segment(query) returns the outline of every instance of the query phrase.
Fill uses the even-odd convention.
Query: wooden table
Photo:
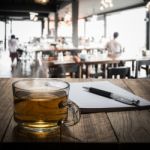
[[[62,61],[57,59],[58,60],[44,60],[44,58],[41,62],[41,64],[45,67],[47,67],[49,71],[48,72],[50,78],[52,74],[51,75],[52,69],[53,71],[55,67],[57,69],[59,67],[64,67],[65,69],[64,68],[65,72],[67,67],[68,68],[72,68],[76,63],[74,59],[73,60],[73,56],[64,56]],[[78,63],[79,65],[78,77],[82,78],[81,77],[82,69],[81,71],[82,67],[82,62]]]
[[[103,49],[96,47],[77,47],[79,48],[73,47],[63,47],[65,48],[61,47],[63,48],[59,48],[49,47],[51,48],[47,48],[33,49],[28,49],[28,52],[34,52],[35,54],[35,59],[36,61],[38,57],[38,53],[42,52],[40,53],[44,54],[43,53],[51,52],[55,52],[57,56],[57,53],[62,52],[63,52],[63,54],[67,52],[70,52],[71,53],[75,51],[78,53],[79,53],[84,50],[87,51],[93,51],[95,49],[100,51]]]
[[[90,77],[89,76],[89,66],[92,65],[96,65],[100,64],[103,65],[104,78],[107,78],[106,71],[107,73],[107,68],[108,64],[114,65],[115,64],[119,64],[121,60],[122,61],[127,62],[132,62],[132,67],[133,69],[133,64],[135,60],[135,58],[131,57],[127,57],[123,55],[121,56],[119,56],[115,58],[107,57],[97,58],[99,57],[95,58],[94,58],[90,60],[86,60],[84,63],[86,66],[86,78]]]
[[[106,73],[107,75],[106,71],[107,71],[106,69],[108,64],[117,64],[121,61],[127,62],[131,62],[132,64],[132,71],[136,70],[135,71],[135,78],[138,78],[138,71],[141,65],[150,65],[150,57],[148,56],[142,56],[138,57],[134,56],[135,57],[131,56],[122,55],[120,56],[115,58],[107,57],[103,58],[105,57],[98,58],[100,57],[89,59],[91,60],[80,61],[82,62],[78,63],[80,66],[80,75],[78,76],[82,77],[82,66],[85,65],[86,67],[86,78],[90,77],[89,76],[89,66],[91,65],[95,65],[102,64],[104,68],[103,67],[104,73],[104,78],[107,78]],[[76,63],[72,58],[70,59],[69,60],[69,56],[67,56],[67,60],[66,61],[64,56],[64,61],[60,61],[56,60],[54,61],[50,61],[44,60],[43,62],[49,66],[54,65],[72,65]]]
[[[84,64],[86,67],[86,72],[85,70],[86,78],[89,78],[90,74],[89,76],[89,66],[92,65],[96,65],[100,64],[103,65],[104,77],[104,78],[108,77],[106,75],[106,71],[107,71],[106,69],[108,64],[117,64],[121,61],[129,62],[130,61],[131,61],[133,65],[133,63],[135,60],[135,58],[131,57],[120,56],[115,58],[107,57],[96,57],[96,58],[94,57],[89,60],[82,61],[78,63],[80,69],[79,70],[79,77],[83,78],[82,77],[82,73],[83,75],[82,70]],[[72,59],[72,56],[64,56],[64,61],[55,60],[53,61],[46,60],[42,60],[42,62],[44,66],[47,65],[49,69],[53,66],[66,65],[66,66],[69,65],[73,65],[77,63]]]
[[[13,103],[12,90],[11,85],[13,81],[21,79],[19,78],[0,78],[0,135],[0,139],[1,143],[10,142],[10,143],[17,142],[55,142],[64,143],[69,142],[74,143],[114,143],[118,144],[123,143],[150,143],[150,109],[144,110],[123,111],[115,112],[101,112],[95,113],[81,114],[81,119],[79,123],[73,126],[69,127],[64,127],[60,128],[59,132],[55,135],[46,139],[34,139],[21,137],[16,135],[14,131],[16,124],[13,118]],[[137,95],[150,100],[150,79],[124,79],[117,80],[106,80],[115,84],[136,94]],[[70,82],[93,81],[99,80],[101,79],[61,79]]]

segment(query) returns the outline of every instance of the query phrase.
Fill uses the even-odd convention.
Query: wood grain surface
[[[150,109],[142,110],[136,110],[113,112],[102,112],[85,114],[81,114],[80,122],[73,126],[67,127],[60,127],[56,133],[51,135],[46,138],[35,138],[27,136],[26,137],[16,134],[17,129],[16,124],[13,117],[13,105],[12,86],[12,82],[22,79],[20,78],[0,78],[0,139],[1,143],[14,142],[37,142],[72,143],[150,143]],[[150,100],[150,79],[119,79],[114,80],[110,79],[110,82],[136,94],[137,95]],[[100,81],[102,79],[60,79],[70,82],[77,82],[96,81],[96,80]]]

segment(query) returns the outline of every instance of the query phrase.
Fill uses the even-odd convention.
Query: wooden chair
[[[121,78],[130,78],[131,77],[130,74],[130,67],[120,66],[118,67],[108,67],[108,78],[114,78],[112,77],[117,78],[119,76]]]
[[[89,73],[89,77],[92,78],[99,78],[100,77],[105,78],[105,74],[104,71],[100,65],[99,68],[97,63],[95,66],[94,64],[94,70],[96,70],[92,73],[93,72]]]
[[[99,71],[101,72],[91,73],[89,74],[90,78],[97,78],[101,77],[104,78],[105,76],[103,71]]]
[[[49,66],[49,77],[52,78],[66,78],[67,76],[73,78],[78,78],[79,76],[79,65],[77,64],[71,65],[73,64],[62,64],[64,65],[59,65]]]
[[[150,73],[150,60],[138,60],[136,63],[136,70],[135,77],[138,78],[138,71],[140,71],[140,69],[144,69],[146,72],[146,76],[148,77]]]

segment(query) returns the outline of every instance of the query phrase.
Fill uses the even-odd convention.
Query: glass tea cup
[[[40,134],[46,134],[55,131],[62,125],[69,126],[74,125],[79,122],[80,118],[80,111],[78,106],[73,102],[68,100],[69,90],[70,86],[69,83],[61,80],[51,79],[44,79],[40,78],[42,79],[22,79],[17,81],[12,84],[14,101],[14,119],[17,123],[19,125],[17,125],[21,131],[25,131],[27,133],[33,133],[37,135]]]

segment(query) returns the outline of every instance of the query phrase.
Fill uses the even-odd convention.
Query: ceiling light
[[[146,8],[148,12],[150,9],[150,3],[149,1],[146,5]]]
[[[37,3],[42,4],[44,5],[48,3],[50,1],[48,0],[33,0]]]
[[[113,0],[100,0],[100,10],[104,10],[104,9],[113,7]]]
[[[39,20],[38,19],[38,13],[32,12],[28,13],[30,14],[30,20],[35,21]]]

